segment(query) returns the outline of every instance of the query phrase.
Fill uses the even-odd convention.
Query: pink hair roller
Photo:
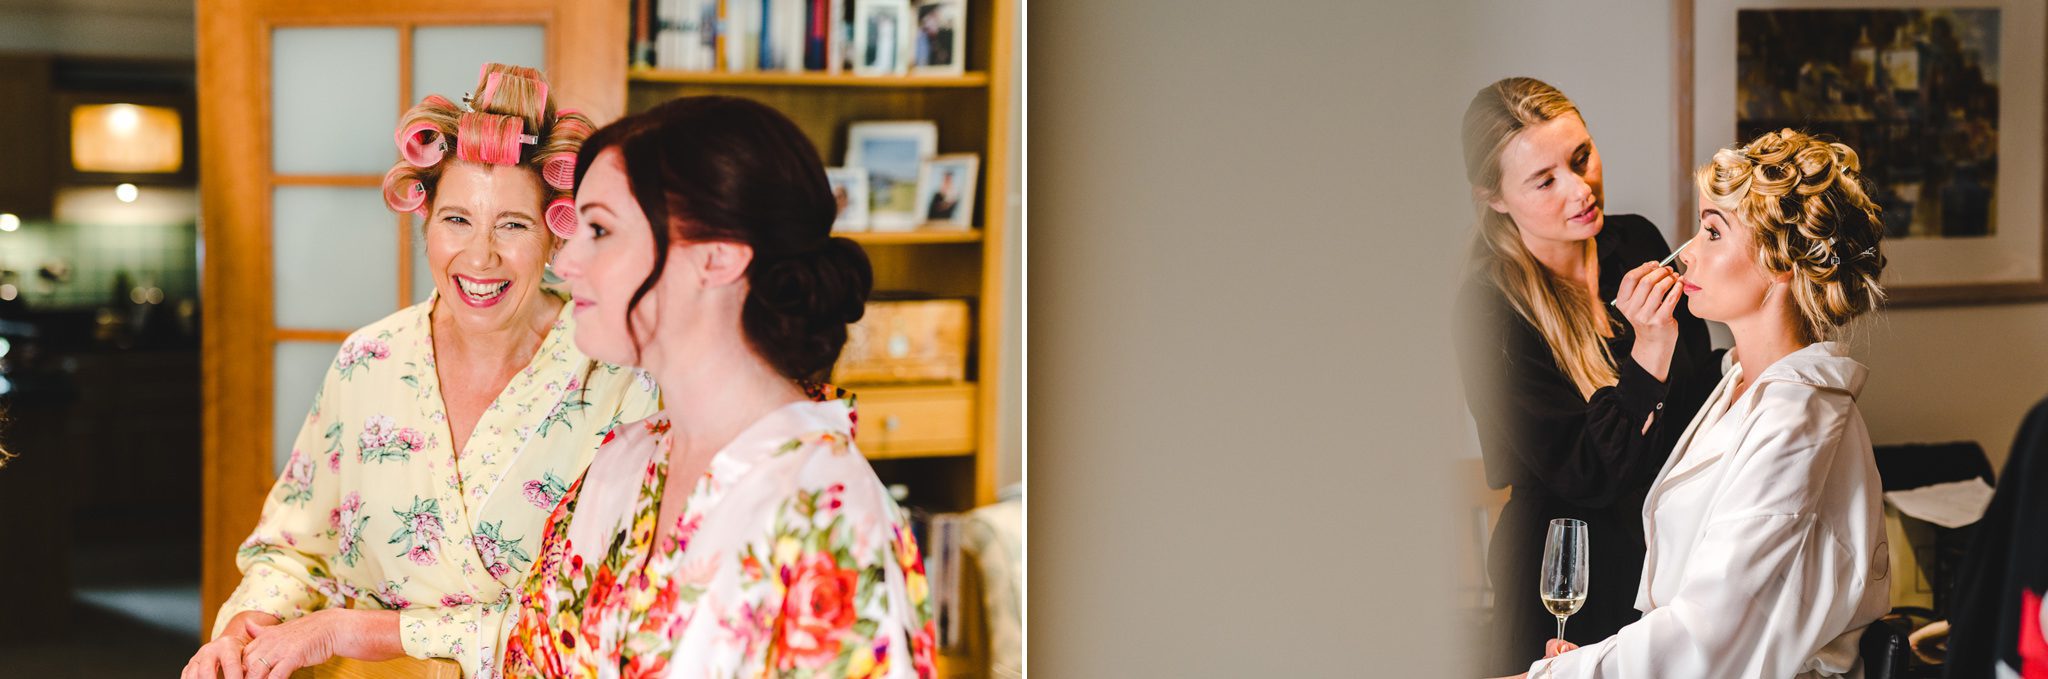
[[[565,239],[570,238],[577,230],[579,222],[573,200],[566,198],[557,198],[548,204],[545,211],[545,217],[549,230],[559,237]]]
[[[518,117],[470,112],[462,115],[458,122],[457,145],[458,158],[467,161],[506,165],[518,164],[520,154],[523,123]]]
[[[511,78],[524,81],[535,90],[540,101],[545,102],[548,94],[548,86],[546,82],[500,72],[483,76],[485,84],[474,101],[474,106],[487,106],[493,101],[493,96],[502,81],[506,78]]]
[[[430,167],[438,163],[444,156],[446,147],[437,127],[430,122],[420,121],[401,130],[395,139],[402,158],[408,163],[416,167]]]
[[[548,185],[558,190],[567,191],[573,188],[576,158],[573,154],[561,153],[552,158],[545,163],[541,171],[541,175]]]
[[[425,217],[425,208],[426,192],[421,182],[409,179],[395,182],[386,181],[383,193],[387,206],[395,212],[404,213],[415,213]]]

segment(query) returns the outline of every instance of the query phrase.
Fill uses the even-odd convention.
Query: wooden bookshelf
[[[836,232],[863,245],[874,267],[876,293],[904,292],[969,300],[971,331],[965,380],[940,384],[838,384],[855,393],[860,416],[856,440],[883,482],[908,486],[907,505],[934,512],[961,512],[997,500],[998,418],[1004,404],[1021,396],[1020,386],[1006,382],[999,366],[1004,336],[1015,331],[1004,322],[1010,251],[1008,233],[1011,138],[1017,65],[1013,26],[1016,0],[967,0],[965,73],[958,75],[861,76],[818,72],[704,72],[625,68],[626,112],[640,112],[680,96],[723,95],[755,99],[788,115],[819,150],[827,166],[843,166],[851,123],[880,120],[932,120],[938,125],[938,154],[971,153],[980,155],[972,228],[935,224],[900,232]],[[987,649],[972,645],[939,649],[938,676],[949,679],[986,676]],[[622,63],[628,50],[615,50]]]
[[[637,68],[628,72],[629,82],[750,86],[807,87],[941,88],[985,88],[989,82],[989,73],[978,71],[955,75],[892,75],[870,76],[847,73],[754,71],[749,72],[688,71]]]
[[[922,228],[914,231],[887,232],[873,231],[835,232],[835,236],[846,237],[864,245],[897,245],[930,244],[974,243],[983,241],[983,232],[977,229]]]
[[[997,421],[1000,405],[1020,391],[1003,380],[998,362],[1002,337],[1013,330],[1003,323],[1007,261],[1009,154],[1017,63],[1012,29],[1014,0],[967,0],[964,74],[863,76],[850,73],[761,71],[736,73],[624,67],[627,113],[641,112],[679,96],[723,95],[753,98],[790,116],[832,167],[843,165],[850,124],[878,120],[932,120],[939,126],[938,154],[973,153],[981,157],[972,228],[935,224],[900,232],[861,231],[836,233],[864,245],[874,266],[877,293],[910,293],[970,300],[972,331],[965,382],[945,385],[841,384],[859,397],[863,445],[873,440],[877,470],[886,483],[905,483],[912,491],[905,503],[934,511],[962,511],[996,500]],[[901,436],[883,451],[881,423],[891,415],[903,420],[902,431],[918,442],[906,444]],[[624,63],[628,49],[615,52]]]

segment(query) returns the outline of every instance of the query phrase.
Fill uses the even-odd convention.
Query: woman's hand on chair
[[[255,611],[245,611],[232,617],[221,635],[200,648],[184,668],[180,679],[214,679],[219,676],[228,679],[244,679],[247,675],[242,661],[244,648],[252,640],[255,629],[277,625],[279,619],[269,614]]]
[[[254,630],[254,639],[243,649],[242,664],[247,670],[247,679],[288,679],[295,670],[320,664],[336,656],[374,661],[391,659],[403,655],[398,629],[398,614],[393,611],[363,611],[344,609],[325,609],[284,624]]]

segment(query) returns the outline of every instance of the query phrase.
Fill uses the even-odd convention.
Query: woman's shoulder
[[[374,342],[390,343],[395,339],[412,339],[426,336],[429,331],[427,320],[431,307],[431,301],[427,301],[402,308],[378,320],[359,328],[348,335],[344,344],[358,344]]]

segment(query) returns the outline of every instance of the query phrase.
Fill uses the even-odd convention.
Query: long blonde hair
[[[1503,293],[1513,310],[1536,328],[1550,348],[1558,366],[1588,399],[1599,388],[1616,384],[1619,377],[1605,339],[1613,335],[1610,318],[1597,312],[1591,296],[1585,288],[1546,270],[1522,242],[1519,228],[1510,216],[1490,208],[1485,197],[1499,194],[1502,178],[1501,151],[1526,128],[1568,115],[1579,116],[1578,109],[1564,94],[1548,84],[1532,78],[1514,77],[1498,81],[1477,92],[1464,115],[1462,139],[1466,172],[1475,192],[1478,221],[1476,240],[1487,252],[1479,263],[1482,273]],[[1593,242],[1588,240],[1589,265],[1593,260]]]
[[[1759,263],[1771,274],[1793,273],[1788,287],[1800,341],[1812,343],[1829,337],[1858,316],[1879,306],[1885,297],[1880,277],[1887,260],[1880,250],[1884,232],[1879,209],[1864,188],[1858,155],[1849,146],[1790,129],[1765,134],[1741,147],[1722,149],[1696,173],[1695,181],[1709,202],[1751,226]]]

